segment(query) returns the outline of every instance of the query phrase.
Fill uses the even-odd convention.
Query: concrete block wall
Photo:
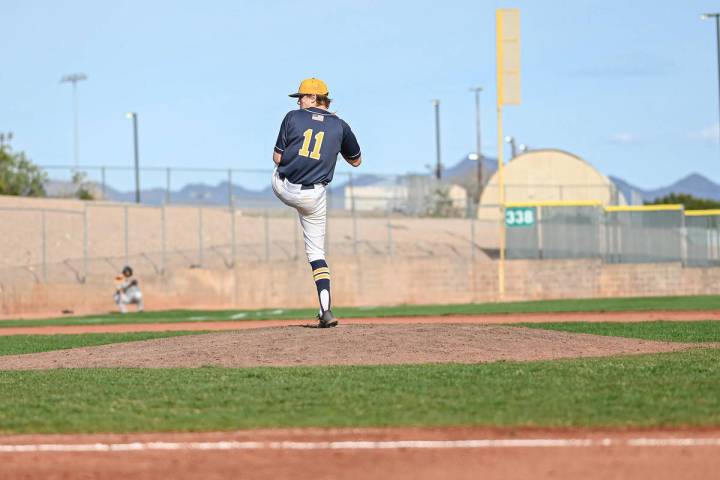
[[[421,258],[364,256],[331,258],[333,301],[338,306],[373,306],[411,304],[442,304],[498,301],[498,266],[496,262],[454,257]],[[677,263],[649,264],[606,264],[592,260],[514,260],[506,262],[506,291],[502,300],[514,301],[547,299],[712,294],[720,294],[720,268],[685,268]],[[211,309],[301,308],[317,306],[316,293],[307,262],[247,262],[232,269],[186,269],[169,272],[166,276],[157,275],[140,278],[148,309],[202,308]],[[4,317],[45,314],[58,315],[63,309],[79,313],[107,312],[115,309],[112,299],[113,279],[104,277],[89,277],[85,284],[76,283],[0,285],[0,314]]]

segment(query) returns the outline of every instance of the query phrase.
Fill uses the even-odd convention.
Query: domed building
[[[571,153],[556,149],[541,149],[528,151],[518,155],[504,165],[505,203],[523,203],[557,201],[568,202],[578,202],[597,201],[604,205],[625,205],[626,200],[611,181],[586,161]],[[499,174],[495,172],[483,189],[477,218],[486,220],[498,218],[499,192]]]

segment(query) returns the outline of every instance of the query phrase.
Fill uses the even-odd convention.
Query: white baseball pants
[[[141,291],[138,289],[130,289],[126,292],[116,292],[114,296],[115,303],[119,306],[121,313],[127,313],[127,305],[132,304],[137,304],[137,311],[143,311],[144,307],[143,302],[143,297]]]
[[[311,189],[301,189],[302,185],[290,183],[287,179],[281,180],[278,175],[276,168],[272,178],[272,187],[275,194],[283,203],[297,210],[302,228],[306,254],[309,262],[325,259],[325,251],[324,246],[325,242],[327,206],[326,199],[326,189],[324,185],[318,183]]]

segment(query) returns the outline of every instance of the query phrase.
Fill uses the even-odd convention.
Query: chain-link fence
[[[686,212],[685,221],[685,226],[687,234],[686,251],[686,262],[688,266],[696,266],[703,267],[716,266],[720,265],[720,210],[700,210]]]
[[[264,210],[255,209],[245,210],[223,207],[176,205],[154,206],[97,202],[69,202],[66,209],[7,207],[0,209],[0,222],[8,227],[0,240],[0,250],[3,254],[0,267],[0,284],[24,278],[29,282],[82,282],[95,275],[114,275],[128,263],[141,272],[158,275],[172,269],[189,268],[228,269],[240,263],[286,261],[307,261],[297,213],[288,207]],[[384,212],[349,212],[341,210],[330,210],[325,244],[328,256],[439,257],[451,256],[464,258],[491,259],[497,250],[499,230],[497,223],[465,218],[416,218],[388,210]]]
[[[189,268],[230,269],[237,265],[265,262],[306,262],[304,245],[297,215],[292,209],[245,210],[197,205],[170,205],[154,206],[97,202],[67,202],[55,208],[0,207],[0,220],[6,227],[0,243],[3,254],[0,267],[0,289],[8,285],[43,283],[83,283],[94,278],[114,276],[128,263],[143,275],[162,275],[169,271]],[[600,259],[607,263],[679,262],[690,267],[720,266],[720,211],[684,212],[680,206],[610,207],[582,204],[510,204],[506,210],[506,251],[508,259]],[[458,258],[477,261],[490,261],[499,257],[499,222],[464,218],[423,218],[409,216],[389,210],[381,212],[330,210],[325,247],[329,258],[348,257],[379,258]]]
[[[680,262],[687,266],[714,266],[720,263],[720,210],[700,211],[684,211],[682,205],[611,206],[603,207],[598,204],[578,203],[548,202],[544,203],[510,204],[506,210],[506,232],[507,254],[508,259],[577,258],[596,258],[608,263],[647,263]]]
[[[522,259],[593,258],[601,257],[601,246],[597,231],[602,219],[597,204],[592,202],[565,204],[554,202],[540,204],[510,204],[507,210],[506,228],[506,237],[507,259]]]

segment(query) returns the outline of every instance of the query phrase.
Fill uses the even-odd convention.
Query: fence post
[[[170,205],[171,201],[171,168],[167,166],[166,171],[166,194],[165,203]]]
[[[475,250],[475,218],[471,217],[470,221],[471,227],[471,240],[470,244],[471,250],[471,259],[474,260],[476,255]]]
[[[203,263],[203,217],[202,210],[203,212],[202,206],[198,206],[198,264],[202,269]]]
[[[228,169],[228,204],[232,211],[233,205],[233,197],[232,176],[232,169]]]
[[[84,205],[83,216],[83,275],[84,273],[83,282],[84,284],[87,280],[88,272],[88,268],[87,264],[88,260],[88,223],[87,204],[85,201]]]
[[[687,227],[684,208],[680,210],[681,224],[680,233],[681,231],[680,254],[680,260],[682,266],[687,266],[688,260],[688,236]]]
[[[166,270],[166,206],[164,203],[161,207],[161,273],[164,277]]]
[[[349,174],[349,183],[351,198],[351,213],[352,217],[353,239],[353,255],[357,257],[357,224],[356,211],[354,191],[353,182],[353,175],[351,171]]]
[[[235,268],[237,255],[236,246],[236,218],[234,205],[232,205],[229,211],[231,216],[231,264],[233,268]]]
[[[43,281],[47,284],[47,249],[46,226],[46,213],[44,209],[41,212],[41,220],[42,242],[42,250],[41,254],[42,258],[42,265]]]
[[[265,260],[269,262],[270,258],[270,240],[269,217],[268,212],[266,209],[264,212],[264,218],[265,240]]]
[[[129,264],[129,209],[128,205],[124,205],[124,247],[125,261],[125,265]]]
[[[387,214],[387,224],[386,222],[387,230],[388,250],[388,254],[391,258],[393,255],[393,251],[392,230],[391,219],[390,215],[390,211],[388,209]]]
[[[236,307],[239,303],[239,272],[236,263],[237,259],[236,238],[236,219],[234,204],[230,207],[231,223],[231,265],[233,276],[233,306]]]
[[[101,170],[101,191],[103,199],[106,199],[106,167],[102,165]]]

